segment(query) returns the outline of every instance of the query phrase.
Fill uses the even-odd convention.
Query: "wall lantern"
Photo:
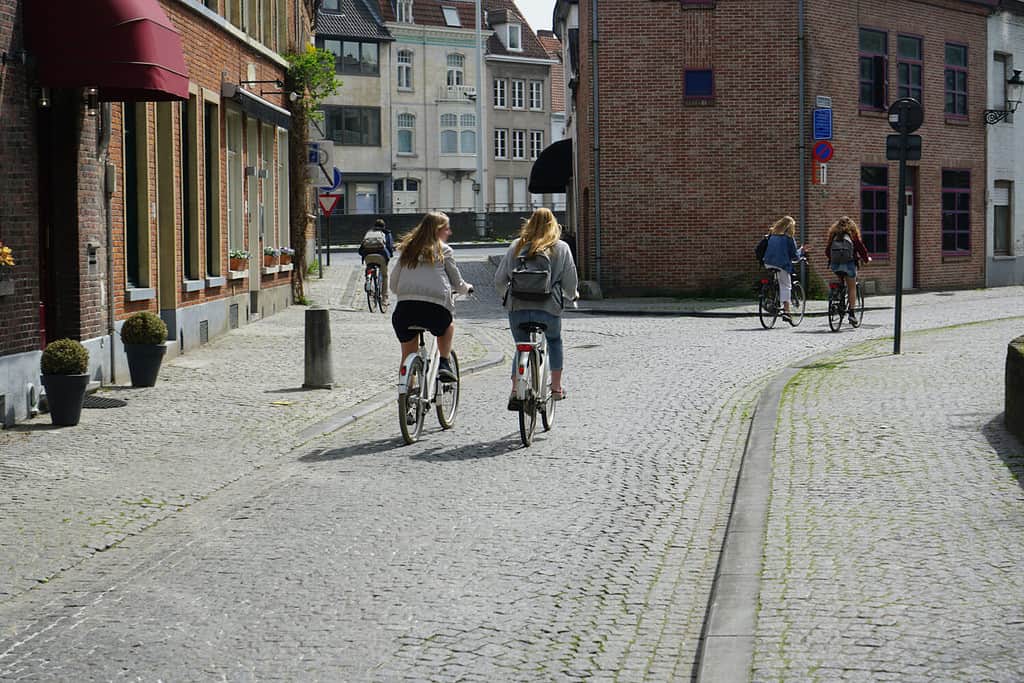
[[[97,110],[99,105],[98,94],[98,89],[95,87],[87,87],[84,91],[84,96],[86,108],[86,114],[91,117],[95,117],[97,114]]]
[[[1000,110],[994,109],[986,109],[984,112],[985,123],[991,125],[1007,119],[1009,115],[1015,112],[1021,103],[1022,99],[1022,89],[1024,89],[1024,80],[1021,79],[1022,70],[1013,70],[1013,75],[1006,82],[1006,96],[1004,109]]]

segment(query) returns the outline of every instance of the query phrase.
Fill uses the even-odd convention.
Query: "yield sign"
[[[318,202],[324,215],[328,217],[331,215],[339,200],[341,195],[333,194],[322,194],[318,196]]]

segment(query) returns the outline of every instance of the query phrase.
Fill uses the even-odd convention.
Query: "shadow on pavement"
[[[362,455],[379,455],[399,448],[403,443],[400,437],[395,437],[384,439],[379,439],[341,448],[319,449],[297,458],[300,462],[313,463],[336,461]]]
[[[427,462],[455,462],[495,457],[517,450],[522,447],[518,437],[518,432],[490,442],[471,444],[443,451],[439,447],[410,456],[410,459]]]
[[[1010,473],[1020,486],[1024,489],[1024,445],[1005,426],[1005,413],[1000,413],[981,427],[982,434],[1006,465]]]

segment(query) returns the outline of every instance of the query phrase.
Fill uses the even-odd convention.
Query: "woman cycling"
[[[856,297],[856,282],[858,261],[866,263],[872,261],[862,241],[859,229],[855,222],[847,216],[841,216],[829,229],[825,253],[829,261],[830,270],[845,281],[848,295],[848,318],[851,325],[855,326],[859,324],[855,317]]]
[[[777,271],[780,301],[782,302],[784,311],[782,317],[789,325],[794,325],[790,312],[792,281],[791,277],[794,271],[793,262],[803,254],[804,247],[798,248],[794,238],[795,230],[795,220],[787,214],[775,222],[770,228],[768,241],[763,260],[766,267]]]
[[[458,381],[449,361],[454,333],[454,293],[470,294],[474,286],[464,281],[454,259],[453,249],[446,243],[451,233],[448,216],[439,212],[426,214],[417,226],[402,238],[398,246],[400,256],[390,275],[390,288],[397,298],[397,304],[393,312],[392,324],[401,346],[402,360],[418,348],[418,330],[410,330],[411,325],[428,329],[437,339],[440,358],[438,376],[444,382]]]
[[[578,277],[569,246],[560,240],[561,230],[552,212],[546,208],[538,208],[522,228],[519,237],[512,243],[499,264],[494,281],[507,309],[512,336],[518,342],[529,341],[529,334],[518,327],[523,323],[536,322],[546,325],[545,335],[550,356],[552,398],[557,401],[566,397],[562,379],[564,357],[561,333],[561,315],[564,304],[578,298]],[[509,292],[512,272],[519,262],[520,256],[530,259],[541,256],[535,263],[546,263],[550,270],[551,296],[543,300],[525,300],[517,298]],[[519,410],[514,394],[509,399],[508,409]]]

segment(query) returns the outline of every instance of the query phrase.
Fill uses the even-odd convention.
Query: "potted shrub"
[[[124,323],[120,332],[128,362],[132,385],[136,387],[150,387],[155,385],[162,360],[166,352],[167,326],[160,317],[150,312],[140,312],[132,315]]]
[[[279,255],[279,250],[273,247],[266,246],[263,251],[264,258],[263,267],[272,267],[277,265],[277,259]]]
[[[285,246],[279,248],[280,254],[280,261],[281,265],[287,265],[291,263],[295,250],[289,247],[283,247]]]
[[[250,257],[249,252],[239,249],[233,249],[229,251],[229,269],[233,271],[243,271],[248,269],[248,264]]]
[[[42,383],[46,389],[46,394],[51,420],[54,425],[73,426],[79,422],[89,381],[88,369],[89,355],[88,351],[80,342],[66,338],[53,341],[47,345],[42,354],[41,363]]]

